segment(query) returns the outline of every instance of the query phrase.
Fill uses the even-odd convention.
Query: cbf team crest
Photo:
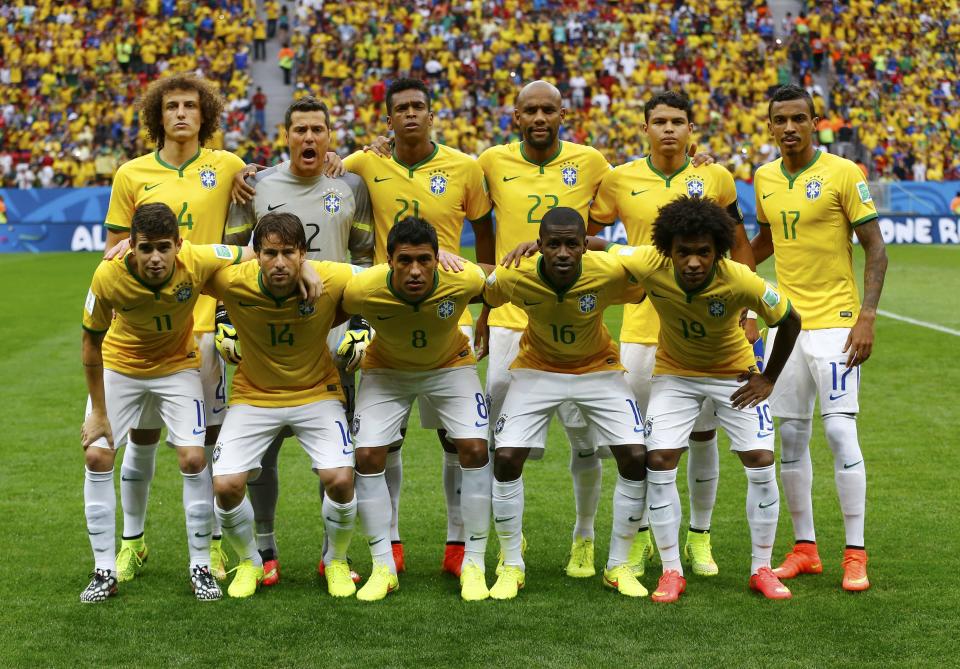
[[[597,295],[592,293],[588,293],[580,296],[578,304],[579,310],[583,313],[589,313],[596,309],[597,303]]]
[[[704,182],[699,176],[693,176],[686,180],[687,194],[691,197],[703,197],[705,192],[705,187]]]
[[[578,170],[576,166],[572,165],[564,165],[561,170],[561,176],[563,184],[572,188],[578,183]]]
[[[300,301],[298,305],[298,312],[300,317],[304,317],[309,316],[315,313],[315,306],[305,301]]]
[[[211,190],[216,188],[218,181],[215,169],[209,165],[202,165],[199,170],[199,176],[201,185],[204,189]]]
[[[334,192],[329,192],[323,198],[323,205],[326,212],[330,214],[336,214],[340,212],[342,201],[340,195]]]
[[[455,313],[456,304],[454,300],[450,299],[444,299],[437,305],[437,313],[439,318],[444,319],[450,318]]]
[[[449,175],[442,171],[437,171],[430,174],[429,179],[429,184],[430,192],[437,197],[446,193],[449,182]]]
[[[708,306],[710,315],[718,318],[722,317],[725,313],[725,304],[718,299],[714,299],[710,301]]]
[[[821,195],[822,189],[822,182],[818,177],[813,177],[807,183],[805,189],[805,194],[808,200],[816,200]]]
[[[174,289],[174,295],[177,301],[181,303],[190,300],[193,294],[192,289],[192,283],[180,283]]]

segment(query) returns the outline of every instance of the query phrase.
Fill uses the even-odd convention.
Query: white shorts
[[[436,410],[433,408],[428,397],[422,397],[418,402],[421,426],[425,429],[434,430],[441,429],[441,422]],[[474,337],[474,330],[472,326],[460,325],[460,330],[467,336],[472,348]]]
[[[658,375],[653,378],[651,398],[644,427],[648,451],[663,449],[682,449],[688,447],[688,439],[705,400],[712,399],[717,411],[718,424],[726,431],[731,441],[730,451],[774,450],[774,427],[769,405],[766,401],[753,408],[736,409],[731,405],[730,396],[743,384],[735,379],[703,377],[685,377],[665,375]]]
[[[492,416],[500,416],[512,378],[509,368],[519,352],[519,344],[523,331],[500,327],[489,327],[489,352],[486,383],[487,402]],[[555,411],[561,423],[566,428],[584,428],[589,425],[575,404],[565,403]],[[588,436],[584,431],[572,432],[568,429],[567,433],[573,448],[579,452],[594,451],[597,445],[592,435]]]
[[[216,348],[215,341],[215,334],[212,332],[194,333],[196,345],[200,353],[201,365],[199,372],[202,386],[207,425],[221,425],[224,420],[224,412],[226,408],[226,380],[225,365]]]
[[[165,424],[168,430],[167,443],[177,447],[203,446],[206,427],[203,394],[197,369],[183,370],[167,376],[150,378],[136,378],[108,369],[103,372],[106,408],[114,439],[115,449],[127,444],[130,429],[161,429]],[[102,448],[110,448],[105,438],[101,438],[91,445]],[[87,416],[92,409],[88,397]]]
[[[354,452],[342,403],[336,400],[325,400],[293,407],[259,407],[243,404],[236,404],[229,407],[212,456],[213,476],[219,476],[250,472],[252,480],[259,476],[261,459],[272,442],[285,427],[290,427],[311,460],[313,470],[354,467]]]
[[[813,417],[815,400],[819,397],[821,415],[840,413],[856,414],[859,410],[858,398],[861,366],[849,368],[845,367],[847,356],[843,351],[850,329],[845,327],[831,329],[801,330],[792,353],[780,375],[769,400],[774,416],[784,418],[808,419]],[[767,336],[765,366],[772,351],[777,328],[771,328]]]
[[[487,439],[489,420],[485,400],[474,365],[465,366],[424,371],[409,371],[386,369],[367,369],[360,376],[357,392],[357,404],[351,431],[355,444],[359,448],[383,447],[398,442],[414,400],[428,398],[439,418],[439,423],[451,439]]]
[[[620,343],[620,350],[621,362],[626,369],[626,380],[632,389],[642,413],[646,414],[649,403],[657,346],[634,343]],[[716,430],[717,426],[717,416],[712,400],[706,399],[692,431],[701,432]]]
[[[513,369],[511,373],[511,381],[503,406],[495,424],[496,448],[522,448],[545,449],[550,418],[564,403],[575,405],[599,445],[610,446],[630,444],[643,444],[643,419],[637,403],[624,379],[624,372],[608,371],[574,375],[526,369]]]

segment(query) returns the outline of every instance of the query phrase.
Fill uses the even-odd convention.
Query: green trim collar
[[[714,262],[713,266],[705,279],[701,284],[691,291],[687,291],[683,286],[680,281],[676,266],[673,267],[675,281],[678,287],[685,294],[687,303],[690,303],[695,296],[705,291],[712,284],[717,272],[717,266],[719,259]]]
[[[432,152],[426,157],[413,165],[407,165],[398,158],[395,148],[392,154],[392,157],[395,162],[404,168],[408,170],[409,179],[413,177],[415,171],[433,159],[439,153],[439,146],[436,142],[430,141],[434,148]]]
[[[520,141],[520,153],[524,160],[538,167],[541,174],[544,174],[545,167],[557,159],[560,155],[563,149],[563,142],[558,140],[558,147],[556,153],[542,163],[533,160],[527,156],[524,147],[524,142]]]
[[[780,161],[780,169],[783,175],[788,181],[788,188],[792,189],[795,181],[801,174],[813,166],[817,161],[821,155],[822,151],[815,150],[813,159],[803,167],[796,173],[792,175],[786,170],[782,157]]]
[[[284,302],[297,295],[297,291],[295,290],[288,296],[280,298],[272,294],[262,281],[263,276],[262,271],[258,271],[258,287],[264,295],[274,301],[277,307],[282,306]]]
[[[160,151],[158,148],[154,154],[157,162],[165,168],[178,172],[179,177],[184,177],[184,171],[194,162],[200,157],[202,148],[198,148],[197,153],[178,168],[164,161],[160,156]]]
[[[653,164],[650,156],[647,156],[646,160],[648,168],[660,178],[665,181],[665,188],[670,188],[671,180],[684,171],[690,165],[690,157],[686,158],[682,166],[675,172],[668,176],[659,171]]]

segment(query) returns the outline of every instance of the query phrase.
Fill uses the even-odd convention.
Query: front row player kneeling
[[[345,555],[352,536],[357,509],[353,483],[353,449],[348,438],[340,377],[325,342],[332,325],[346,319],[341,310],[341,296],[354,271],[348,264],[306,260],[306,241],[302,225],[296,215],[276,213],[264,215],[253,234],[253,246],[260,267],[251,263],[219,273],[205,290],[225,303],[243,346],[243,355],[233,380],[229,409],[212,459],[216,510],[226,536],[241,560],[227,593],[233,597],[253,596],[264,574],[254,534],[253,508],[245,493],[247,480],[259,473],[260,460],[275,437],[289,427],[311,459],[325,490],[321,512],[329,547],[324,557],[328,592],[335,597],[350,597],[356,590]],[[305,260],[323,279],[323,292],[312,306],[299,299],[298,284]]]

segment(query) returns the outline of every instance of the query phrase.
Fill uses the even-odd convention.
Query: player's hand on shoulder
[[[738,376],[738,381],[746,383],[735,391],[730,398],[734,408],[738,409],[751,408],[756,406],[771,394],[775,383],[767,377],[753,369]]]
[[[347,171],[340,157],[336,152],[328,151],[325,155],[323,170],[324,175],[331,178],[338,178],[343,176]]]
[[[527,242],[523,242],[514,249],[505,255],[500,264],[505,267],[509,267],[512,263],[513,267],[518,267],[524,258],[532,256],[539,252],[539,247],[537,241],[531,241]]]
[[[381,157],[389,157],[392,153],[393,144],[392,140],[384,136],[377,136],[370,144],[363,147],[364,152],[370,151]]]
[[[464,267],[464,263],[468,260],[458,255],[442,249],[439,250],[438,257],[439,263],[444,270],[457,273],[462,272]]]
[[[313,264],[305,260],[301,266],[301,274],[299,283],[301,298],[308,304],[313,305],[323,293],[323,281],[313,265]]]
[[[111,449],[114,449],[114,441],[110,424],[106,414],[94,411],[86,417],[81,430],[81,441],[83,449],[85,450],[102,437],[106,439]]]
[[[216,328],[215,339],[215,345],[217,350],[226,362],[232,364],[239,364],[242,358],[240,344],[237,331],[231,322],[226,309],[223,305],[218,305],[216,310],[215,321]]]
[[[231,188],[231,202],[236,204],[243,205],[253,200],[256,192],[255,187],[247,183],[246,179],[255,175],[260,171],[266,169],[266,167],[258,164],[247,164],[235,174],[233,180]]]
[[[697,143],[691,143],[688,149],[688,156],[692,161],[694,167],[706,166],[714,164],[715,160],[711,153],[705,152],[697,152]]]
[[[366,350],[373,338],[373,333],[368,323],[362,318],[355,316],[350,320],[350,328],[344,333],[337,347],[337,357],[336,364],[348,373],[354,372],[360,365],[366,354]]]
[[[109,249],[105,251],[103,258],[106,260],[111,260],[115,258],[124,256],[130,248],[130,240],[129,237],[124,239]]]

